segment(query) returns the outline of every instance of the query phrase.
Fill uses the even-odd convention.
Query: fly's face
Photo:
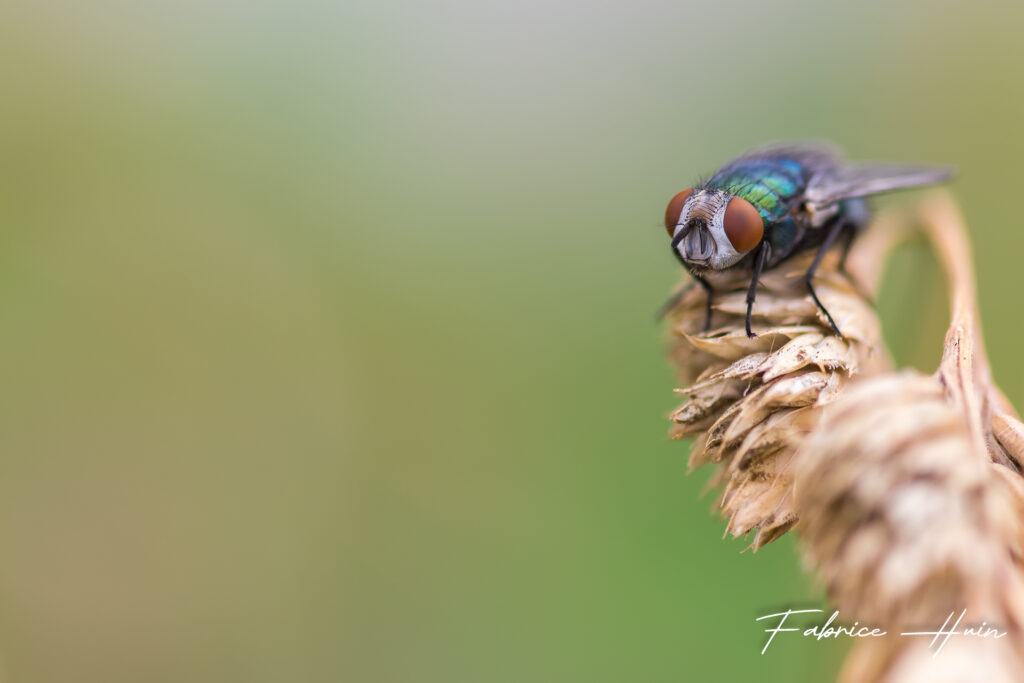
[[[750,202],[720,190],[700,189],[679,192],[670,202],[666,211],[665,222],[666,229],[672,238],[672,247],[682,261],[696,270],[721,270],[733,266],[760,243],[764,233],[764,223],[760,213]]]

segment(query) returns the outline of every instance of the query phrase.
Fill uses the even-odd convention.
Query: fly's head
[[[676,194],[669,203],[665,217],[665,227],[672,240],[672,247],[682,261],[698,273],[707,270],[724,270],[736,264],[760,243],[764,233],[764,223],[760,213],[749,201],[721,190],[703,189],[689,189]]]

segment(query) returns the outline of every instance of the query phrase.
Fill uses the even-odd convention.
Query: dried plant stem
[[[946,337],[942,361],[937,372],[953,402],[967,419],[972,438],[984,447],[978,454],[988,453],[992,460],[1012,468],[1017,468],[1021,460],[1020,441],[1010,442],[1014,449],[1010,450],[997,439],[991,424],[994,416],[998,416],[1001,430],[1019,434],[1023,431],[1019,419],[994,383],[982,340],[969,241],[962,217],[954,204],[944,195],[939,194],[921,208],[922,224],[940,263],[947,274],[950,292],[951,322]]]

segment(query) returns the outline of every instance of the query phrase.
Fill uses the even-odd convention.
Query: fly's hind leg
[[[822,259],[837,237],[846,224],[842,222],[837,221],[827,228],[828,231],[824,240],[820,246],[816,255],[811,265],[805,274],[803,279],[810,295],[817,306],[826,317],[830,325],[837,335],[842,339],[844,338],[841,332],[830,314],[821,302],[816,293],[813,286],[813,281],[814,275]]]
[[[859,230],[857,225],[850,223],[844,223],[841,229],[842,233],[842,249],[838,265],[838,271],[845,276],[850,277],[846,267],[846,261],[853,244],[855,238]]]
[[[875,304],[873,296],[862,285],[847,269],[846,264],[847,258],[856,237],[861,230],[861,227],[854,223],[845,223],[842,233],[842,250],[837,270],[847,281],[852,286],[856,293],[873,307]]]

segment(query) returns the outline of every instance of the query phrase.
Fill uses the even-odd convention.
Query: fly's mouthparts
[[[685,228],[686,234],[682,242],[685,257],[688,261],[701,262],[708,262],[715,253],[715,243],[706,225],[701,221],[691,221]]]

